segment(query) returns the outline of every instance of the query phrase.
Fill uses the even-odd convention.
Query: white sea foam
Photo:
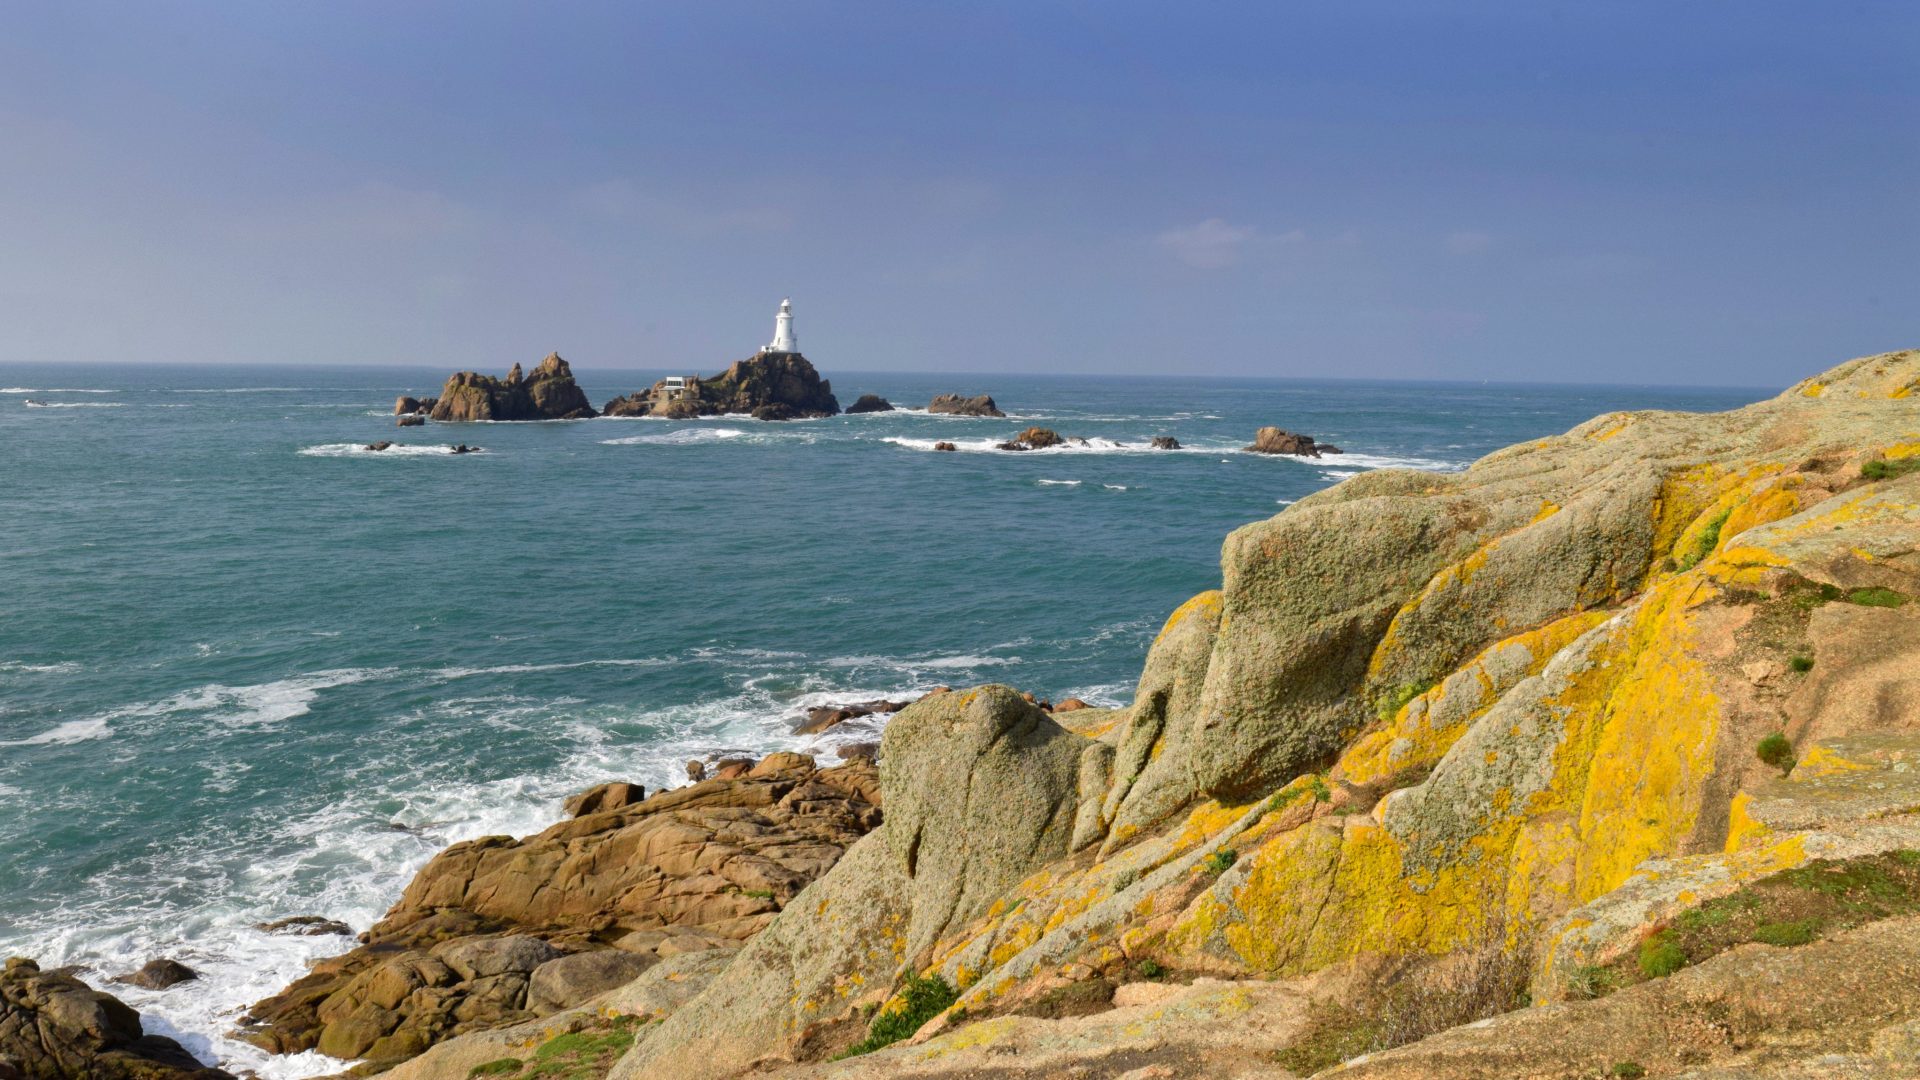
[[[540,664],[512,664],[484,667],[451,667],[439,669],[429,673],[435,678],[451,680],[489,674],[515,674],[557,671],[602,666],[629,667],[648,667],[668,665],[676,661],[656,658],[639,659],[610,659]]]
[[[1121,491],[1126,491],[1130,489],[1127,485],[1107,484],[1103,484],[1102,487],[1108,490]]]
[[[637,435],[601,441],[605,445],[686,445],[738,439],[749,434],[743,430],[731,428],[687,428],[664,433]]]
[[[0,672],[42,673],[53,674],[69,674],[79,671],[81,666],[78,662],[68,661],[42,664],[19,661],[0,661]]]
[[[1079,480],[1069,480],[1039,479],[1035,482],[1040,485],[1059,486],[1080,486],[1083,482]]]
[[[246,729],[276,724],[305,715],[322,691],[395,674],[396,668],[355,668],[330,670],[256,685],[240,686],[209,684],[158,701],[133,705],[107,713],[105,719],[143,719],[201,713],[221,729]]]
[[[25,403],[27,408],[46,409],[94,408],[118,408],[125,407],[125,403],[119,402],[106,403],[102,402],[50,402],[30,401]]]
[[[452,445],[436,444],[395,444],[384,450],[377,451],[369,450],[366,444],[352,443],[333,443],[306,447],[298,452],[303,456],[326,457],[355,457],[390,458],[455,456]],[[469,452],[486,453],[483,449]]]
[[[108,720],[104,718],[93,718],[83,720],[69,721],[38,735],[19,740],[0,742],[0,746],[21,746],[66,745],[106,737],[110,734]]]
[[[83,388],[41,388],[9,387],[0,389],[0,394],[64,393],[83,393],[98,394],[117,393],[121,391],[109,389]]]
[[[1125,442],[1101,437],[1082,439],[1034,450],[1020,451],[1004,451],[999,449],[1000,444],[1014,438],[1014,432],[1000,438],[953,439],[915,438],[900,436],[887,436],[880,441],[915,450],[933,451],[937,442],[949,442],[960,452],[978,453],[1019,454],[1023,457],[1035,455],[1118,454],[1142,453],[1151,454],[1200,453],[1219,453],[1227,447],[1184,446],[1178,450],[1154,449],[1148,440]]]

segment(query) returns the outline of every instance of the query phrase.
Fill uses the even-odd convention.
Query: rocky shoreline
[[[915,701],[849,701],[792,719],[796,731],[888,717],[876,748],[831,766],[791,753],[719,762],[687,786],[655,794],[613,779],[568,801],[571,818],[531,837],[471,840],[440,853],[360,942],[249,1012],[248,1038],[279,1052],[316,1048],[402,1080],[549,1075],[588,1077],[1198,1076],[1487,1077],[1909,1075],[1920,1036],[1920,739],[1913,722],[1920,660],[1920,351],[1852,360],[1764,402],[1723,414],[1617,413],[1488,456],[1457,475],[1390,469],[1361,473],[1226,538],[1221,581],[1167,616],[1125,709],[1052,705],[1004,685],[936,690]],[[21,1055],[6,1033],[45,1029],[50,1006],[65,1044],[35,1076],[137,1052],[126,1017],[87,990],[18,963],[8,966],[0,1060]],[[1307,437],[1265,428],[1257,441],[1298,456],[1337,452]],[[1017,438],[1030,452],[1068,439],[1037,427]]]

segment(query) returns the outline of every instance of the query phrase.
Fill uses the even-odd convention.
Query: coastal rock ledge
[[[576,816],[529,838],[488,837],[453,845],[422,869],[383,920],[360,936],[361,947],[315,964],[307,976],[249,1010],[242,1037],[277,1053],[318,1049],[331,1056],[391,1065],[418,1055],[443,1039],[557,1013],[631,981],[665,960],[687,953],[737,950],[880,821],[878,776],[868,761],[820,769],[801,754],[774,754],[731,778],[716,778],[647,797],[636,784],[603,784],[568,801]]]
[[[308,1025],[353,1027],[450,1008],[431,1051],[393,1071],[396,1080],[557,1074],[632,1080],[1124,1077],[1385,1080],[1913,1077],[1920,1051],[1920,421],[1920,351],[1854,359],[1765,401],[1725,413],[1619,412],[1486,456],[1459,474],[1384,468],[1359,474],[1228,535],[1219,584],[1174,609],[1151,644],[1129,707],[1049,711],[1005,685],[933,692],[892,716],[873,767],[814,770],[778,754],[742,772],[557,826],[536,839],[458,844],[427,869],[365,947],[287,992]],[[548,1017],[513,994],[558,960],[624,946],[636,932],[654,964],[627,985]],[[659,937],[685,927],[745,944],[671,956]],[[595,985],[595,969],[538,979],[542,986]],[[796,844],[769,864],[739,859]],[[481,1032],[498,1017],[538,1020]]]
[[[201,1065],[178,1042],[162,1036],[144,1034],[139,1013],[110,994],[92,989],[75,976],[59,972],[42,972],[34,961],[19,957],[8,959],[0,973],[0,1076],[21,1080],[235,1080],[229,1072]]]

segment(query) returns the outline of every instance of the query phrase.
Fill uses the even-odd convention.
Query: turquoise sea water
[[[607,778],[670,786],[691,757],[787,748],[821,750],[874,735],[858,724],[820,740],[792,736],[789,721],[807,705],[987,681],[1103,703],[1123,703],[1159,621],[1188,595],[1215,585],[1224,534],[1358,470],[1397,465],[1456,470],[1486,452],[1621,408],[1727,409],[1771,391],[1236,380],[845,374],[833,379],[843,405],[865,391],[920,406],[937,392],[994,393],[1008,420],[892,413],[803,422],[610,420],[394,428],[393,397],[435,393],[445,372],[399,369],[0,367],[0,951],[113,975],[165,954],[203,971],[200,983],[126,997],[200,1054],[272,1076],[312,1075],[338,1066],[313,1056],[275,1062],[223,1037],[236,1013],[348,939],[274,937],[251,929],[261,920],[311,912],[366,927],[435,850],[472,835],[530,832],[557,819],[559,797]],[[1315,462],[1240,453],[1262,423],[1310,433],[1350,452]],[[1013,455],[987,448],[1036,423],[1094,445]],[[593,402],[649,385],[659,373],[579,371]],[[448,456],[450,442],[481,445],[482,454]],[[1163,433],[1188,449],[1146,450]],[[381,438],[401,445],[379,454],[358,447]]]

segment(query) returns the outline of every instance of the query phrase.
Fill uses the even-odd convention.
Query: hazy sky
[[[713,369],[767,341],[777,300],[791,293],[803,350],[824,369],[1131,372],[1781,384],[1852,355],[1920,344],[1920,5],[1909,3],[1041,3],[412,3],[59,3],[8,3],[0,38],[0,360],[416,363],[496,369],[558,349],[578,366]]]

